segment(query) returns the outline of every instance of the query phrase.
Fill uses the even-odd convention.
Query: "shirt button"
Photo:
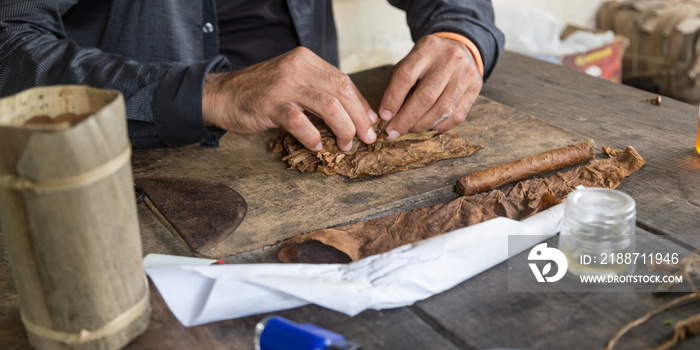
[[[207,22],[202,28],[203,32],[206,33],[212,33],[214,30],[214,26],[209,22]]]

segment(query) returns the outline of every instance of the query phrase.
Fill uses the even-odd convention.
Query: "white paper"
[[[549,13],[533,7],[523,6],[498,5],[494,7],[497,27],[503,32],[506,38],[505,49],[532,56],[554,63],[559,63],[559,57],[572,54],[585,52],[613,42],[615,39],[613,31],[607,31],[603,33],[595,33],[588,31],[579,31],[575,32],[563,40],[559,37],[568,24]]]
[[[167,267],[187,265],[195,265],[208,266],[218,261],[214,259],[209,259],[188,257],[168,255],[158,254],[149,254],[144,258],[143,262],[144,266],[147,266],[151,268],[162,267]]]
[[[520,222],[505,218],[498,218],[394,249],[386,253],[369,257],[349,264],[236,264],[207,266],[192,264],[192,260],[181,260],[150,255],[144,259],[144,267],[173,313],[183,325],[190,326],[292,308],[312,303],[353,316],[366,309],[382,309],[406,306],[446,290],[508,259],[508,235],[533,235],[533,240],[512,251],[517,253],[542,241],[542,235],[553,235],[559,232],[564,210],[563,203]]]

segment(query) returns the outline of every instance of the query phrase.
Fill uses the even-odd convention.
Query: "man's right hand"
[[[320,133],[303,112],[306,110],[323,119],[336,136],[338,147],[345,152],[352,148],[355,134],[365,143],[370,144],[376,141],[377,136],[371,126],[377,119],[377,115],[357,89],[348,76],[307,49],[300,47],[272,59],[241,70],[229,73],[210,73],[205,80],[202,107],[204,123],[208,126],[215,126],[234,133],[245,134],[258,133],[270,128],[283,127],[299,140],[306,148],[318,152],[322,147]]]

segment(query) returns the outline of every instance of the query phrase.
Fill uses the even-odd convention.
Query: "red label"
[[[580,54],[567,55],[562,58],[562,64],[576,70],[584,72],[590,75],[599,77],[619,83],[621,82],[622,72],[622,61],[623,49],[621,41],[616,40],[612,43]]]

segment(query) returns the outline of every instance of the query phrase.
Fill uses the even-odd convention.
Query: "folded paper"
[[[553,235],[557,233],[563,217],[563,205],[558,205],[522,221],[500,218],[399,247],[386,253],[369,257],[349,264],[253,264],[209,265],[211,260],[187,258],[181,261],[176,257],[149,255],[144,260],[145,270],[178,320],[185,326],[191,326],[314,304],[353,316],[364,310],[402,307],[444,291],[504,261],[509,257],[508,235],[533,236],[532,241],[509,251],[517,253],[542,241],[542,235]]]

